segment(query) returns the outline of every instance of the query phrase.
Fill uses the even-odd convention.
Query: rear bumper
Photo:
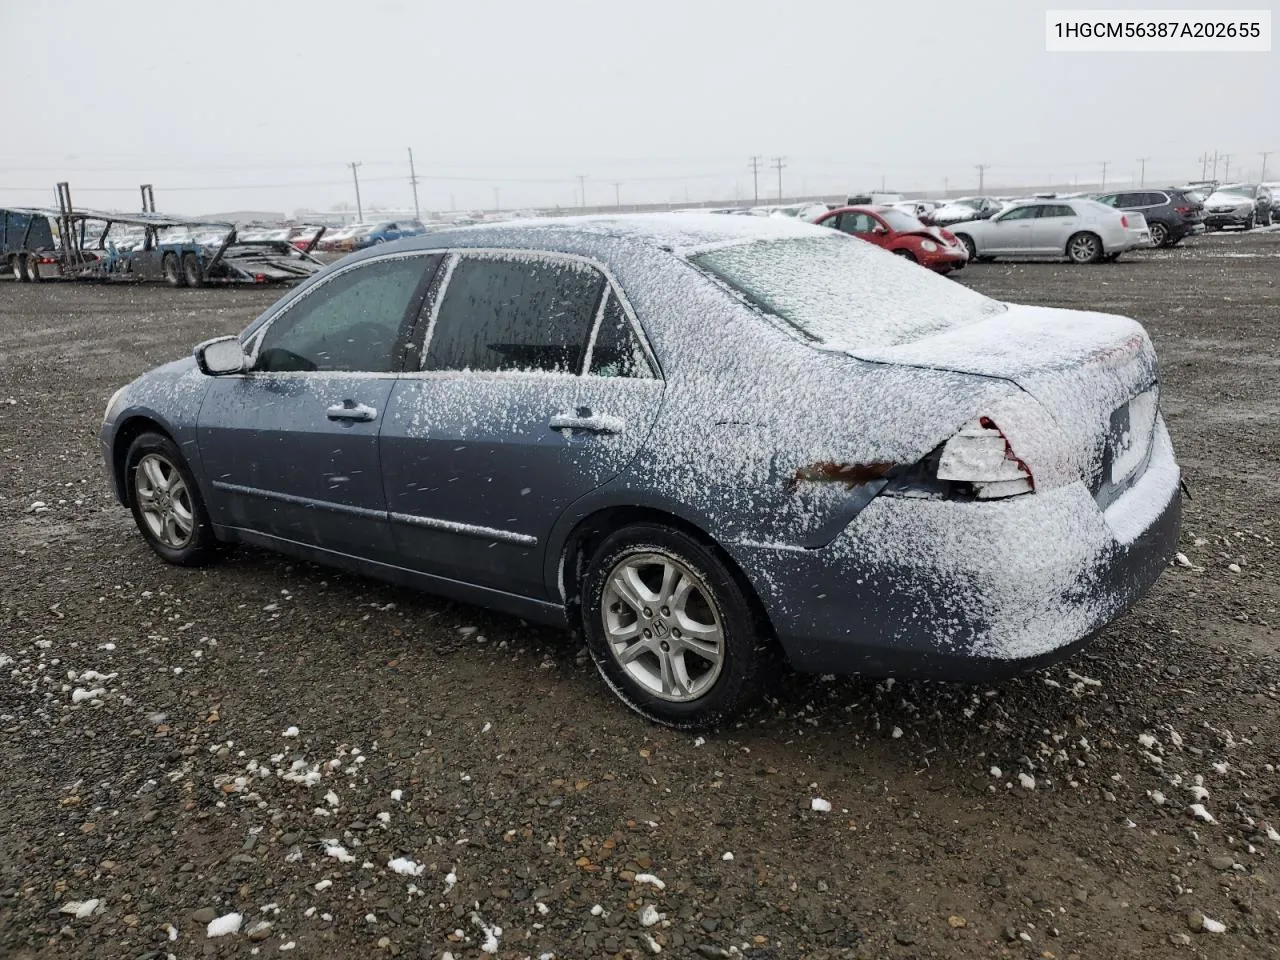
[[[1082,483],[1004,501],[965,503],[879,496],[830,546],[810,551],[736,545],[730,548],[755,584],[776,631],[795,668],[807,671],[977,681],[1015,674],[1067,656],[1128,609],[1150,588],[1175,551],[1180,527],[1180,477],[1164,423],[1158,419],[1150,463],[1136,484],[1103,512]]]

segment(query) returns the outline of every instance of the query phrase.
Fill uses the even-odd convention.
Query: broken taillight
[[[1034,488],[1034,480],[1025,463],[1016,456],[1004,434],[990,418],[982,417],[965,426],[942,447],[938,460],[936,476],[940,480],[969,484],[976,499],[996,499],[1032,492]]]
[[[1129,226],[1129,222],[1127,216],[1122,215],[1121,220],[1121,226],[1127,229]]]

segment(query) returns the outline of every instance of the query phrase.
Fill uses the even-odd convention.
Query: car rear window
[[[853,349],[906,343],[988,317],[1005,309],[1004,305],[864,241],[841,234],[750,242],[721,247],[692,257],[691,263],[726,283],[762,311],[786,321],[810,339],[833,349]]]

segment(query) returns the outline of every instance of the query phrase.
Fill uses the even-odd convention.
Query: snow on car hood
[[[1205,201],[1205,207],[1244,207],[1253,205],[1254,201],[1247,197],[1237,194],[1222,192],[1214,192]]]
[[[1102,455],[1113,411],[1156,383],[1157,363],[1154,348],[1143,326],[1131,319],[1116,315],[1010,304],[1006,312],[895,346],[852,348],[845,351],[858,359],[951,371],[1008,380],[1036,399],[1068,439],[1070,472],[1092,484],[1102,472]],[[1040,429],[996,422],[1007,431],[1026,429],[1025,445],[1048,445]],[[1018,441],[1010,434],[1010,441],[1017,451]]]

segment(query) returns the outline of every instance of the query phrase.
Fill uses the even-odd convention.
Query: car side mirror
[[[248,365],[248,358],[238,337],[229,336],[212,339],[199,344],[194,351],[197,364],[202,373],[211,376],[221,376],[244,372]]]

